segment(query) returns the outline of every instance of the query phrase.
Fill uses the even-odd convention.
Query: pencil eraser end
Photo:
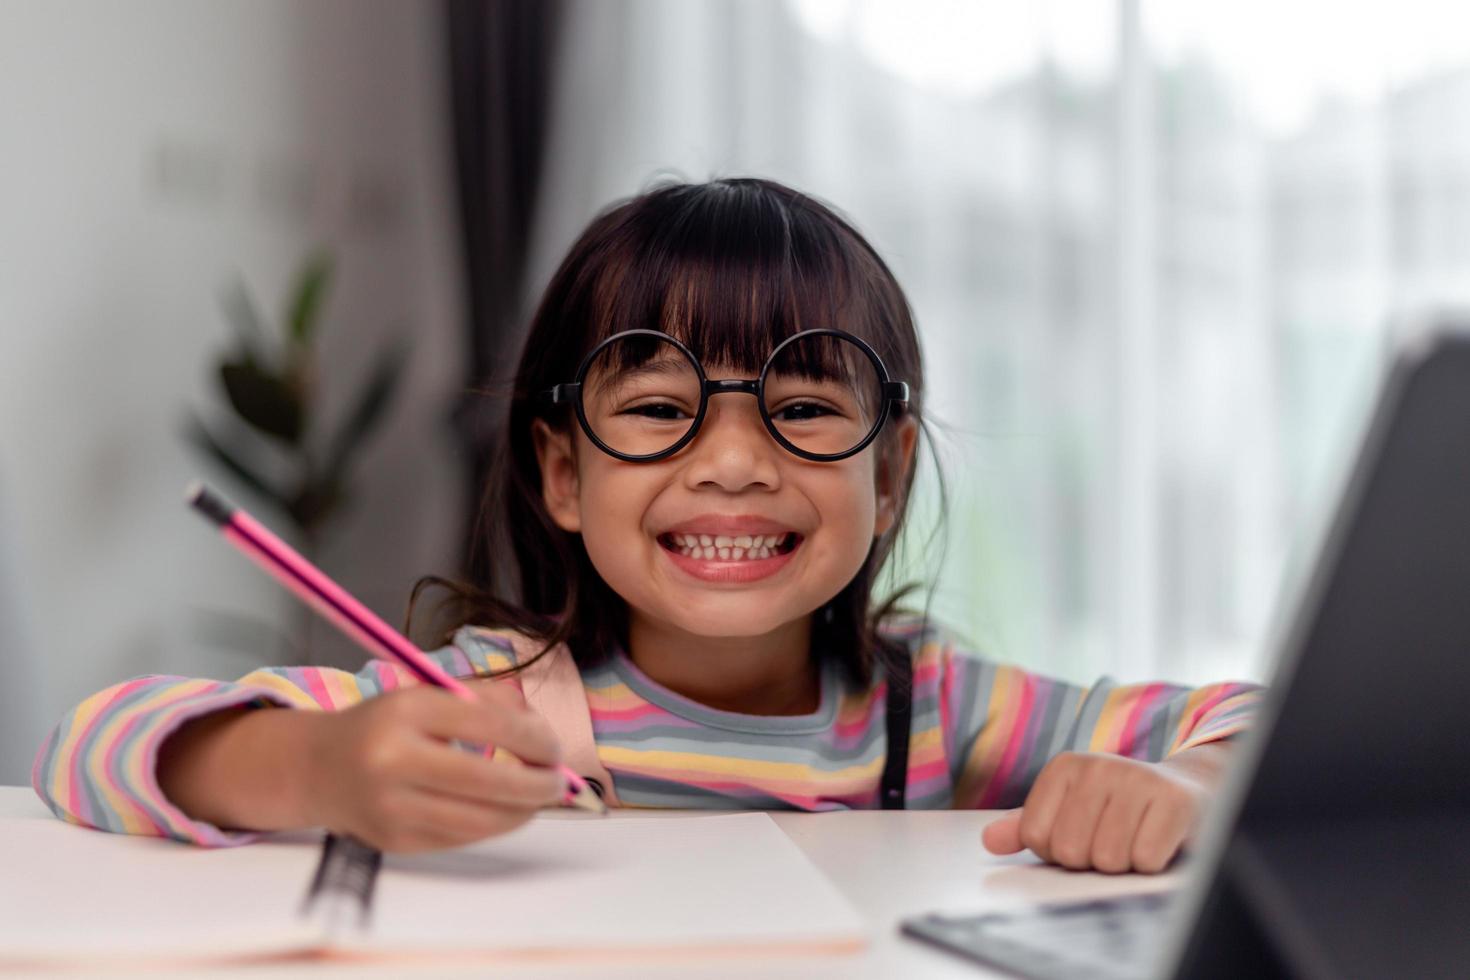
[[[219,526],[228,524],[232,516],[234,508],[225,500],[213,492],[199,480],[194,480],[186,487],[185,496],[186,502]]]

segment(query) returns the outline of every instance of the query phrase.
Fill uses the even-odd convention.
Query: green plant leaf
[[[222,444],[194,414],[190,412],[184,423],[183,436],[206,456],[219,464],[250,490],[284,514],[290,514],[289,503],[269,483]]]
[[[406,337],[401,337],[380,351],[369,379],[361,390],[354,408],[338,429],[326,455],[323,471],[327,479],[340,481],[344,476],[348,460],[380,421],[383,412],[392,401],[403,369],[408,362],[411,345]]]
[[[287,318],[289,338],[298,345],[305,346],[309,345],[319,319],[321,311],[332,276],[333,261],[330,255],[324,251],[318,251],[308,259],[299,274]]]
[[[296,388],[259,365],[249,361],[230,361],[219,365],[220,378],[231,404],[240,417],[258,430],[281,439],[294,446],[300,443],[304,428],[304,407]]]

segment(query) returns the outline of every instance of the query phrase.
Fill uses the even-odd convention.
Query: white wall
[[[404,395],[360,463],[357,501],[321,558],[325,568],[392,622],[400,621],[408,586],[422,572],[453,572],[458,546],[461,475],[444,420],[460,381],[459,276],[438,5],[429,3],[146,0],[127,4],[0,2],[0,507],[2,608],[16,611],[0,619],[0,783],[24,782],[35,746],[63,710],[92,691],[141,672],[235,677],[277,654],[269,648],[250,656],[202,638],[200,610],[217,610],[294,623],[293,600],[215,536],[181,502],[185,482],[199,474],[245,505],[250,499],[195,457],[177,435],[186,408],[223,404],[206,368],[231,337],[217,300],[222,286],[239,273],[271,313],[278,313],[293,270],[311,245],[326,244],[338,254],[338,276],[324,325],[322,373],[329,409],[356,390],[378,341],[410,327],[418,343]],[[314,634],[318,659],[349,664],[362,658],[323,628]]]

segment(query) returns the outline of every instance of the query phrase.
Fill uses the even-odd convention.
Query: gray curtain
[[[507,390],[526,325],[526,256],[538,189],[542,176],[555,52],[564,10],[562,0],[447,0],[445,7],[449,54],[451,110],[467,296],[468,363],[466,385]],[[469,467],[471,512],[466,517],[466,548],[461,557],[464,574],[476,583],[487,583],[491,568],[472,566],[471,536],[475,514],[497,443],[506,400],[467,394],[455,408],[454,421]]]

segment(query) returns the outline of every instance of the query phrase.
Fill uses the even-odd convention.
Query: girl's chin
[[[642,596],[643,602],[638,604],[648,619],[691,636],[712,640],[753,640],[769,637],[810,616],[815,601],[809,596],[759,590],[734,590],[664,587]]]
[[[712,641],[727,640],[756,640],[769,635],[789,624],[770,615],[775,610],[769,609],[758,611],[741,612],[726,610],[702,616],[697,610],[678,610],[667,616],[669,624],[690,635]]]
[[[690,635],[715,639],[759,638],[776,632],[809,614],[804,596],[789,594],[783,590],[713,588],[676,582],[657,589],[645,608],[656,618]]]

